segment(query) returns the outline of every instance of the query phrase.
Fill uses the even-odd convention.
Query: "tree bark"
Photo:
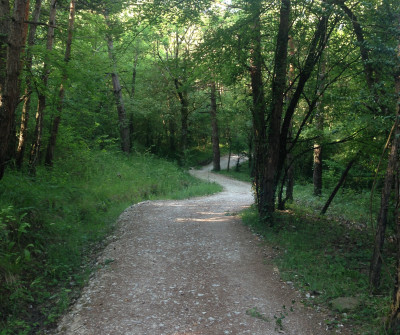
[[[32,47],[35,45],[35,38],[37,25],[35,24],[30,26],[28,38],[28,48],[26,52],[26,60],[25,65],[27,72],[25,94],[24,102],[22,110],[18,145],[16,153],[16,165],[18,169],[21,169],[23,163],[24,155],[26,147],[26,141],[28,129],[28,123],[30,114],[31,98],[32,85],[31,76],[28,74],[31,72],[33,60],[33,55],[30,49]],[[42,0],[36,0],[35,5],[34,11],[32,15],[32,22],[36,23],[39,22]]]
[[[387,218],[390,201],[390,197],[394,178],[398,150],[399,146],[400,126],[397,114],[396,118],[390,153],[389,154],[387,167],[384,181],[384,185],[382,189],[380,210],[378,216],[376,233],[374,243],[374,250],[370,265],[369,281],[372,287],[376,289],[380,286],[380,281],[382,261],[381,254],[383,249],[385,234],[387,223]]]
[[[221,167],[220,166],[220,156],[219,139],[219,135],[217,117],[217,113],[216,90],[216,85],[214,81],[211,85],[211,89],[210,100],[211,106],[210,111],[212,131],[212,136],[213,158],[213,170],[216,171],[220,171]]]
[[[9,161],[16,158],[17,139],[16,118],[14,117],[12,121],[10,132],[9,142],[8,146],[7,159]],[[28,31],[28,23],[30,7],[29,0],[25,6],[24,22],[23,27],[21,39],[21,45],[22,45],[20,53],[21,54],[20,61],[21,61],[20,68],[22,70],[24,66],[24,57],[21,56],[25,53],[25,48]],[[18,92],[20,96],[20,90],[22,78],[18,78]],[[16,107],[17,107],[20,101],[19,95]]]
[[[22,68],[21,55],[24,47],[26,36],[26,16],[29,10],[29,0],[15,0],[13,12],[13,18],[11,22],[8,36],[6,73],[6,77],[0,103],[0,179],[3,177],[8,157],[11,139],[11,133],[15,126],[15,112],[19,98],[19,76]]]
[[[323,51],[326,46],[328,38],[326,33],[327,31],[328,16],[323,16],[319,21],[318,25],[310,45],[309,52],[306,59],[304,67],[300,73],[297,85],[286,111],[280,134],[280,155],[277,170],[279,174],[284,164],[286,157],[286,151],[288,134],[294,113],[306,84],[311,75],[314,68],[321,56]]]
[[[349,171],[357,159],[358,158],[357,156],[359,155],[356,155],[348,164],[342,174],[341,177],[338,182],[327,201],[321,211],[320,214],[323,215],[325,214],[330,205],[340,188],[343,184],[345,181]]]
[[[397,173],[396,197],[397,201],[396,208],[396,225],[397,231],[396,235],[397,249],[397,270],[395,280],[395,285],[391,309],[391,315],[389,321],[389,326],[390,330],[397,334],[400,330],[400,190],[399,171],[398,173],[399,165],[399,151],[396,152],[397,163],[396,167]],[[395,74],[394,76],[395,80],[395,95],[397,96],[396,113],[396,120],[399,124],[396,126],[399,127],[400,125],[399,119],[400,115],[400,38],[398,42],[397,59],[397,64]],[[400,16],[398,16],[398,26],[400,29]],[[394,141],[398,142],[395,134]],[[396,131],[400,133],[399,129]]]
[[[322,192],[322,167],[323,169],[322,160],[322,147],[319,143],[315,142],[314,144],[313,157],[313,176],[314,196],[321,196]],[[321,109],[322,109],[320,104],[316,116],[316,128],[319,134],[322,136],[324,118]],[[320,142],[321,138],[320,136]]]
[[[7,57],[7,44],[10,25],[11,18],[10,13],[10,9],[9,0],[0,0],[0,59],[0,107],[2,103],[2,96],[4,91],[6,78],[7,68],[6,70],[7,61],[6,63]]]
[[[43,126],[44,116],[44,111],[46,107],[46,103],[47,85],[50,73],[50,66],[48,58],[46,56],[43,67],[42,74],[42,86],[40,90],[38,96],[38,103],[36,115],[36,119],[34,135],[34,140],[31,147],[29,163],[29,169],[30,173],[34,175],[36,172],[36,167],[38,163],[39,159],[40,151],[42,143]],[[49,20],[49,24],[47,34],[47,38],[46,47],[48,54],[52,51],[54,43],[54,34],[56,19],[56,0],[51,0],[50,7]]]
[[[278,210],[285,210],[285,204],[287,200],[293,200],[294,176],[294,166],[292,163],[293,157],[290,151],[286,150],[287,152],[287,163],[288,167],[281,182],[281,186],[280,190],[278,194]],[[288,76],[289,82],[291,89],[287,92],[286,97],[286,101],[289,102],[293,95],[293,85],[295,78],[294,67],[293,63],[290,63]],[[289,36],[288,44],[289,46],[289,54],[292,60],[295,54],[295,47],[294,42],[292,36]],[[291,122],[288,134],[288,143],[290,146],[293,139],[292,134],[292,130],[293,126]],[[286,196],[283,200],[283,190],[286,183]]]
[[[57,114],[54,119],[52,124],[50,137],[46,152],[45,164],[48,166],[53,166],[54,155],[55,149],[59,126],[60,125],[64,99],[65,93],[65,83],[68,77],[65,71],[62,78],[62,82],[59,89],[59,93],[57,105]],[[68,28],[68,33],[65,53],[64,60],[66,67],[71,57],[71,52],[73,32],[74,28],[75,16],[75,0],[71,0],[70,3],[69,21]]]
[[[180,144],[182,157],[184,157],[188,146],[188,126],[189,108],[188,93],[185,87],[179,80],[175,78],[174,81],[175,86],[179,101],[181,106],[180,110],[181,118],[181,142]]]
[[[325,59],[322,59],[321,64],[321,68],[319,73],[317,95],[321,97],[316,106],[317,110],[315,117],[317,133],[318,133],[320,143],[322,140],[324,124],[324,105],[322,101],[321,101],[323,97],[322,93],[324,89],[326,72],[326,66]],[[321,196],[322,192],[323,170],[322,152],[322,148],[319,143],[315,142],[314,144],[313,161],[313,176],[314,196]]]
[[[251,92],[253,102],[252,107],[253,136],[254,142],[254,167],[253,174],[257,207],[260,209],[260,202],[262,197],[261,192],[261,187],[263,180],[263,172],[265,153],[266,131],[266,125],[265,118],[266,108],[262,73],[263,59],[261,51],[261,25],[260,21],[261,9],[261,5],[260,1],[255,1],[250,3],[251,5],[251,15],[253,16],[254,20],[251,27],[252,31],[252,37],[250,53],[250,62]]]
[[[263,180],[260,205],[259,211],[263,220],[270,220],[275,208],[275,195],[278,178],[278,168],[280,149],[280,136],[281,122],[283,110],[283,102],[286,83],[286,72],[288,49],[288,35],[290,23],[290,13],[291,5],[290,0],[282,0],[280,12],[280,20],[275,57],[274,79],[272,85],[272,96],[271,111],[269,117],[268,140],[265,166],[263,176]]]
[[[390,318],[388,324],[391,331],[395,334],[400,333],[400,202],[399,159],[399,147],[397,147],[396,156],[397,186],[396,191],[397,189],[396,196],[397,200],[396,209],[396,225],[397,231],[396,235],[397,249],[397,269],[395,279],[395,287],[394,287]],[[397,128],[396,130],[397,136],[395,135],[392,141],[399,142],[398,135],[400,134],[400,124],[399,120],[400,116],[400,37],[398,41],[397,58],[397,64],[394,75],[395,81],[395,95],[397,96],[396,113]],[[400,14],[398,17],[398,28],[400,28]]]
[[[109,59],[111,60],[113,69],[111,75],[113,88],[114,98],[116,103],[118,115],[119,125],[119,129],[121,141],[121,148],[124,153],[129,153],[131,149],[131,138],[129,120],[127,116],[122,93],[122,89],[117,71],[116,62],[114,55],[113,39],[110,32],[107,36],[107,42]],[[108,14],[104,14],[105,20],[108,27],[111,31],[111,23],[109,19]]]
[[[385,234],[387,223],[387,218],[391,194],[394,178],[398,164],[398,157],[400,145],[400,96],[400,43],[398,49],[398,64],[395,72],[395,87],[397,99],[396,110],[396,117],[394,125],[391,146],[391,148],[388,159],[388,163],[381,195],[381,204],[378,216],[373,255],[371,260],[369,278],[371,286],[376,289],[379,287],[380,283],[382,261],[381,254],[383,249]],[[400,303],[395,301],[395,304]],[[395,322],[393,319],[391,322]],[[396,316],[398,319],[399,315]]]

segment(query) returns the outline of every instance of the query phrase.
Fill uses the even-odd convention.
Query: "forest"
[[[249,159],[240,169],[253,186],[255,204],[250,213],[260,230],[281,234],[291,229],[286,216],[322,227],[317,236],[323,242],[338,227],[334,251],[319,251],[335,260],[346,250],[363,249],[358,256],[347,254],[359,261],[351,275],[344,274],[348,287],[358,286],[356,293],[367,307],[348,322],[365,326],[363,334],[400,334],[400,177],[399,172],[400,118],[400,2],[396,0],[284,0],[276,1],[254,0],[0,0],[0,334],[35,334],[54,324],[88,279],[94,255],[101,248],[119,214],[129,205],[146,199],[179,198],[213,193],[220,189],[217,185],[200,182],[185,172],[190,167],[211,162],[217,172],[221,155],[236,153]],[[341,202],[349,213],[332,208]],[[338,296],[337,291],[325,300]]]

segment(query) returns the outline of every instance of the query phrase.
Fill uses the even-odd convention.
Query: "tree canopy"
[[[314,195],[319,196],[328,189],[332,190],[331,201],[342,184],[354,189],[382,193],[380,209],[373,226],[377,229],[370,271],[370,286],[379,289],[383,246],[387,224],[396,230],[399,196],[398,172],[400,35],[400,3],[396,0],[327,0],[309,1],[287,0],[276,1],[252,0],[69,0],[17,0],[0,2],[0,178],[17,169],[34,179],[37,166],[45,165],[49,169],[76,148],[85,147],[94,150],[120,150],[130,157],[139,152],[148,152],[177,162],[186,168],[199,151],[209,151],[206,160],[232,150],[249,157],[257,210],[264,225],[275,225],[274,213],[293,198],[293,182],[314,182]],[[393,330],[400,327],[399,303],[395,300],[390,326]]]

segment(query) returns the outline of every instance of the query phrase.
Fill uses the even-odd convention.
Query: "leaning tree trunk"
[[[262,218],[270,220],[275,208],[275,197],[278,175],[278,167],[280,156],[280,150],[281,122],[283,110],[283,100],[286,83],[286,72],[288,49],[288,35],[290,23],[290,12],[291,4],[290,0],[282,0],[280,12],[280,21],[277,39],[277,43],[275,57],[274,79],[272,85],[272,93],[271,112],[269,118],[268,136],[267,141],[268,141],[265,166],[263,172],[263,182],[262,186],[260,206],[259,210]]]
[[[26,145],[26,141],[28,128],[28,124],[30,111],[31,101],[32,79],[29,73],[31,73],[33,61],[33,56],[31,48],[35,45],[35,39],[37,24],[39,21],[42,2],[41,0],[36,0],[35,5],[34,11],[32,17],[32,21],[33,23],[30,27],[28,38],[28,47],[26,53],[26,60],[25,65],[28,76],[27,74],[25,85],[26,85],[25,90],[24,102],[22,110],[21,120],[18,145],[16,153],[16,165],[19,170],[22,167]]]
[[[38,103],[37,107],[35,128],[34,135],[34,139],[31,147],[29,163],[29,169],[30,173],[34,175],[36,172],[36,167],[38,163],[40,151],[42,143],[43,126],[44,118],[44,111],[46,107],[46,103],[47,85],[50,73],[50,68],[48,56],[46,55],[45,61],[44,61],[41,80],[43,85],[39,91],[38,98]],[[48,29],[47,34],[47,41],[46,45],[47,53],[50,53],[52,51],[54,43],[54,35],[56,19],[56,0],[51,0],[50,6],[49,21]]]
[[[52,124],[50,137],[46,152],[45,163],[48,167],[53,165],[54,154],[58,132],[60,121],[61,123],[61,116],[63,107],[63,103],[65,94],[65,83],[68,78],[66,72],[64,72],[61,85],[60,84],[59,92],[57,108],[57,114],[54,119]],[[75,17],[75,0],[70,0],[70,8],[68,30],[68,34],[67,38],[66,49],[64,59],[65,65],[67,66],[71,56],[72,37],[73,33]]]
[[[345,181],[350,170],[353,165],[357,159],[358,158],[357,156],[359,155],[356,155],[348,164],[342,174],[340,179],[326,202],[320,213],[322,215],[324,215],[326,212],[337,193]]]
[[[219,136],[217,118],[217,114],[216,91],[216,85],[214,81],[211,85],[211,107],[210,111],[212,131],[212,136],[213,158],[213,170],[216,171],[220,171],[221,167],[220,166],[220,155],[219,140]]]
[[[107,42],[109,59],[111,60],[113,70],[111,74],[114,96],[117,108],[119,124],[119,129],[121,141],[121,148],[123,152],[128,153],[131,151],[131,137],[129,121],[126,111],[122,93],[122,88],[120,83],[119,76],[117,70],[116,62],[114,54],[114,50],[113,39],[110,32],[107,36]],[[111,31],[111,23],[109,19],[108,14],[104,14],[107,26]]]
[[[26,35],[24,36],[26,29],[26,14],[29,8],[29,0],[15,0],[13,12],[13,17],[11,21],[8,37],[7,53],[6,76],[4,87],[1,95],[0,110],[0,179],[3,177],[8,156],[11,138],[11,132],[15,123],[15,112],[19,98],[19,76],[22,68],[21,55],[24,46]]]

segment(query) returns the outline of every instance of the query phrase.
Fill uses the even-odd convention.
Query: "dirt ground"
[[[278,271],[272,263],[270,251],[241,222],[235,214],[253,203],[250,185],[211,173],[210,165],[202,170],[191,170],[192,174],[200,178],[218,182],[224,187],[224,191],[211,196],[177,201],[146,201],[128,208],[120,217],[117,230],[98,261],[99,269],[93,276],[81,297],[61,320],[55,334],[83,334],[87,335],[116,334],[154,335],[205,334],[279,334],[314,335],[338,333],[327,329],[324,314],[303,306],[299,293],[280,280]]]

